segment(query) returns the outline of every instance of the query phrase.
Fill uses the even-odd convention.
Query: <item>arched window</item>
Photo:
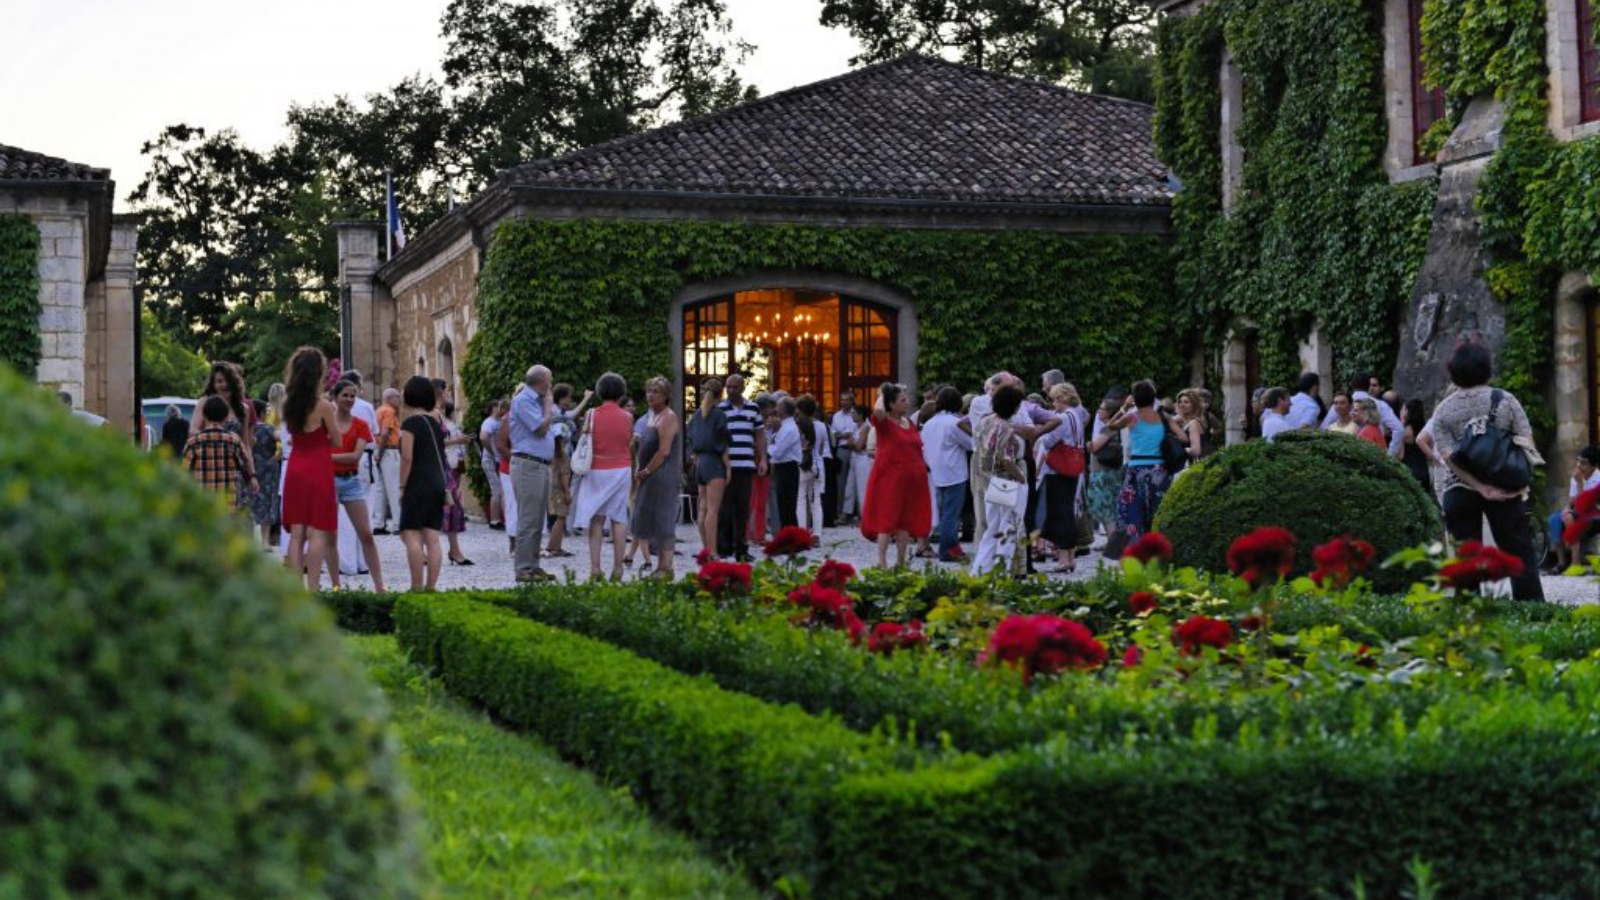
[[[455,363],[452,342],[448,336],[440,340],[438,346],[438,375],[454,388],[455,376]]]
[[[735,369],[747,375],[746,394],[780,389],[794,395],[810,393],[827,409],[835,409],[842,390],[869,393],[885,381],[895,380],[899,371],[898,313],[887,307],[834,292],[782,288],[745,290],[686,305],[683,312],[683,365],[686,409],[695,406],[697,385],[708,376],[724,377]]]

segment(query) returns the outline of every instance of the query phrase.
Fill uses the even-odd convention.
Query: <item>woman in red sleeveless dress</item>
[[[286,566],[297,573],[304,569],[307,587],[314,591],[320,587],[320,577],[327,549],[334,540],[338,527],[337,504],[331,448],[342,441],[333,404],[321,394],[327,364],[320,350],[304,346],[295,352],[285,372],[286,392],[283,416],[292,446],[282,488],[283,503],[281,524],[290,534]]]
[[[861,534],[877,543],[880,567],[887,568],[887,547],[892,536],[897,546],[897,567],[905,566],[911,538],[922,539],[930,534],[932,520],[929,482],[920,433],[910,421],[910,397],[904,386],[886,382],[880,389],[880,398],[871,415],[876,437],[876,454],[868,481],[861,519]]]

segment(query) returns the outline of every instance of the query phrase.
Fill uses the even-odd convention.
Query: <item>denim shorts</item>
[[[337,499],[340,504],[366,500],[366,491],[358,473],[354,475],[339,475],[335,477]]]

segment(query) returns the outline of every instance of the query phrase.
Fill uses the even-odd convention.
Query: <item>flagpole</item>
[[[392,176],[386,171],[385,211],[384,215],[386,242],[386,259],[391,259],[393,255],[393,213],[394,203],[392,183]]]

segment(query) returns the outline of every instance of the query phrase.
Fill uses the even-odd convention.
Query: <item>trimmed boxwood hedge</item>
[[[1297,573],[1310,571],[1312,548],[1345,533],[1373,543],[1381,560],[1400,550],[1433,542],[1444,535],[1436,503],[1404,466],[1367,442],[1328,432],[1298,431],[1281,434],[1273,441],[1252,441],[1230,446],[1187,471],[1173,483],[1161,503],[1154,525],[1174,543],[1173,564],[1227,572],[1227,549],[1235,539],[1257,527],[1272,525],[1286,528],[1298,537]],[[1392,569],[1370,573],[1380,590],[1403,591],[1412,580],[1404,570]]]
[[[1360,879],[1374,896],[1402,896],[1413,858],[1432,863],[1449,896],[1468,898],[1591,896],[1600,888],[1600,859],[1588,851],[1600,834],[1600,759],[1592,751],[1600,732],[1600,667],[1568,668],[1557,691],[1505,684],[1479,692],[1421,692],[1426,710],[1390,718],[1377,703],[1345,722],[1268,722],[1223,739],[1203,720],[1185,734],[1139,735],[1108,743],[1092,733],[1106,709],[1082,705],[1075,725],[1045,743],[988,757],[952,756],[927,766],[829,721],[726,692],[608,645],[517,618],[510,611],[462,598],[410,597],[397,607],[401,641],[457,690],[652,798],[658,812],[686,822],[706,840],[739,854],[768,879],[782,871],[828,898],[959,897],[1215,898],[1340,896]],[[1409,690],[1398,682],[1372,690],[1395,697]],[[1147,697],[1150,717],[1166,712]]]
[[[414,661],[436,669],[450,690],[487,707],[506,723],[530,729],[578,761],[638,790],[660,812],[746,862],[760,878],[818,881],[827,876],[816,867],[829,830],[828,792],[835,781],[854,771],[883,769],[913,757],[828,719],[811,716],[794,707],[776,707],[671,670],[600,641],[556,629],[519,617],[508,609],[463,598],[406,596],[396,607],[397,637]]]
[[[7,396],[7,425],[0,433],[0,897],[155,898],[404,898],[420,896],[421,855],[414,842],[414,821],[380,699],[345,653],[325,611],[252,542],[247,527],[183,473],[108,431],[84,426],[38,389],[0,366],[0,392]]]

